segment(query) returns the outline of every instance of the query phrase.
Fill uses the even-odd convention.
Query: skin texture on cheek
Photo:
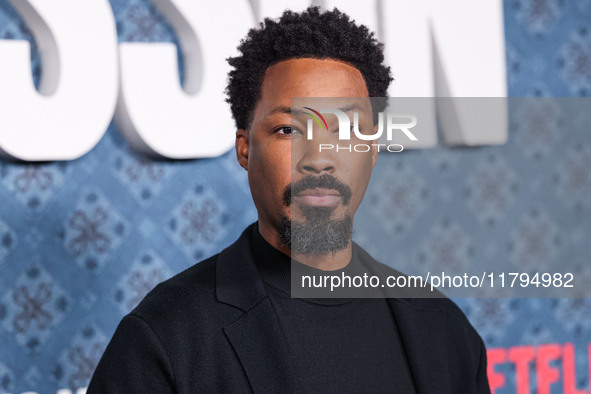
[[[289,208],[283,206],[282,193],[286,186],[290,184],[291,180],[290,167],[290,151],[288,142],[274,141],[266,135],[264,129],[260,129],[250,133],[254,133],[251,153],[253,157],[249,171],[249,181],[253,195],[253,199],[260,201],[257,207],[260,215],[264,216],[263,221],[271,222],[275,226],[279,225],[277,214],[278,211],[289,211]],[[256,135],[257,132],[263,135]]]

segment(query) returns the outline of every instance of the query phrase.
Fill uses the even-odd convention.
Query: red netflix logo
[[[577,387],[576,365],[575,358],[575,346],[571,343],[564,344],[547,344],[536,346],[519,346],[507,348],[496,348],[487,350],[488,364],[488,377],[491,390],[493,394],[499,389],[506,387],[506,377],[504,373],[495,370],[495,366],[507,363],[514,364],[516,388],[516,394],[530,394],[532,377],[530,373],[531,367],[535,367],[536,394],[550,394],[554,388],[560,387],[560,381],[562,377],[562,392],[566,394],[586,394],[591,392],[591,387]],[[591,343],[587,349],[589,377],[591,375]]]

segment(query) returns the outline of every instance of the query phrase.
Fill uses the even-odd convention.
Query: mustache
[[[308,189],[320,188],[337,190],[346,206],[349,202],[352,196],[352,192],[350,187],[333,176],[328,174],[317,176],[308,176],[295,183],[287,185],[283,194],[283,201],[285,206],[291,206],[291,198],[293,194],[298,194]]]

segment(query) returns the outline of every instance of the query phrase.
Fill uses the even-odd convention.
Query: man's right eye
[[[282,126],[274,130],[274,133],[277,133],[287,135],[301,134],[301,132],[296,128],[292,126]]]

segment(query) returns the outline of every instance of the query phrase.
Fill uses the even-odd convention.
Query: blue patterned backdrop
[[[133,153],[113,123],[98,146],[78,161],[23,165],[0,160],[0,392],[54,392],[58,389],[84,387],[120,319],[137,304],[155,284],[229,245],[256,216],[244,171],[237,165],[233,151],[214,159],[186,161],[157,161]],[[507,146],[466,149],[438,148],[395,155],[381,155],[381,181],[373,181],[369,196],[385,193],[398,196],[390,216],[364,207],[364,217],[376,220],[375,231],[394,233],[395,259],[448,259],[467,260],[494,255],[531,261],[573,258],[589,264],[591,255],[591,134],[581,134],[561,146],[560,155],[550,154],[560,136],[541,128],[512,129]],[[504,1],[509,95],[514,96],[589,96],[591,92],[591,0],[508,0]],[[589,390],[587,346],[591,340],[591,303],[590,299],[462,299],[457,301],[484,338],[488,348],[572,342],[576,346],[578,387]],[[111,0],[120,41],[175,41],[174,33],[148,0]],[[0,0],[0,38],[31,39],[26,26],[5,0]],[[507,373],[507,386],[498,392],[514,392],[512,368],[508,363],[496,369]],[[41,59],[33,54],[33,73],[38,81]],[[505,234],[503,224],[516,217],[513,233]],[[568,225],[570,217],[583,224],[575,228]],[[556,192],[557,196],[547,196],[539,190]],[[418,231],[427,237],[411,237]]]

